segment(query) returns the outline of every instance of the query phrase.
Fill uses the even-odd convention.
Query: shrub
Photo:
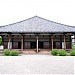
[[[56,56],[58,53],[58,49],[53,49],[51,52],[51,54]]]
[[[58,52],[59,56],[66,56],[67,52],[64,50],[59,50]]]
[[[19,54],[20,53],[16,50],[12,50],[6,49],[4,51],[4,55],[7,56],[18,56]]]
[[[20,53],[16,50],[11,50],[10,55],[13,56],[18,56],[19,54]]]
[[[72,45],[72,49],[75,49],[75,44],[73,42]]]
[[[10,50],[9,49],[5,49],[4,51],[4,55],[9,56],[10,56]]]
[[[75,56],[75,50],[71,50],[70,53],[71,56]]]

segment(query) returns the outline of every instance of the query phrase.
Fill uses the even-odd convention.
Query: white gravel
[[[74,73],[74,57],[70,56],[57,56],[43,55],[24,55],[20,56],[0,56],[0,73],[1,75],[4,74],[18,74],[16,75],[23,74],[47,74],[45,75],[50,74],[48,75],[52,74],[51,75],[57,74],[60,75],[61,74],[65,75],[65,74],[69,75],[73,75]]]

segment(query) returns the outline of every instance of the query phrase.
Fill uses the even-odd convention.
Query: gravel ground
[[[5,74],[9,75],[7,74],[18,74],[16,75],[23,74],[47,74],[45,75],[50,74],[48,75],[52,74],[50,75],[56,75],[56,74],[60,75],[61,74],[65,75],[65,74],[69,75],[73,75],[74,73],[74,57],[70,56],[57,56],[43,55],[23,55],[21,56],[0,56],[0,73],[1,75]]]

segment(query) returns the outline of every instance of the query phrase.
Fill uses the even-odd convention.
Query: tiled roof
[[[18,22],[11,24],[3,26],[0,27],[0,32],[17,32],[24,33],[29,32],[27,33],[32,32],[36,32],[34,33],[39,32],[37,33],[44,32],[51,32],[49,33],[58,32],[75,32],[75,27],[74,26],[70,26],[62,24],[48,20],[45,19],[37,16],[35,16],[33,17],[28,19]]]

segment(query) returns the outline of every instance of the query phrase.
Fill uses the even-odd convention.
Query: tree
[[[2,37],[0,35],[0,47],[2,44]]]

